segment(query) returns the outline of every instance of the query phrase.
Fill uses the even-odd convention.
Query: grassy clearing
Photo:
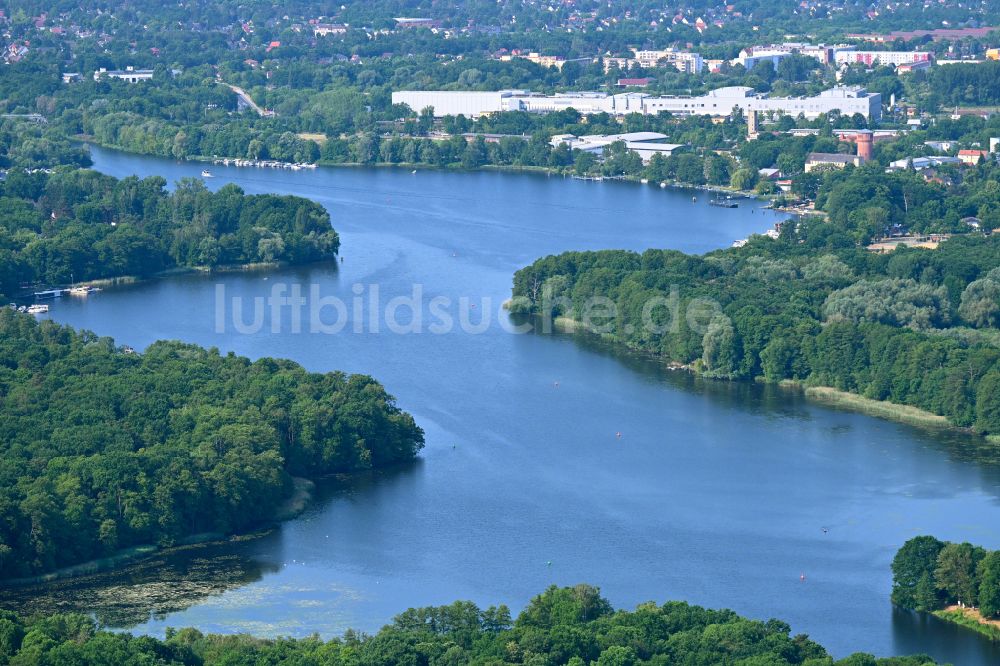
[[[966,608],[953,607],[943,610],[934,611],[934,615],[942,619],[973,630],[988,637],[993,641],[1000,642],[1000,621],[993,620],[989,621],[983,619],[977,610]]]
[[[828,405],[840,407],[878,417],[897,421],[913,425],[942,428],[952,427],[947,418],[915,407],[884,401],[873,400],[862,396],[838,390],[831,387],[808,387],[805,392],[808,397]]]
[[[327,140],[327,136],[322,133],[313,133],[303,132],[296,135],[300,139],[308,141],[313,141],[320,145],[324,144]]]

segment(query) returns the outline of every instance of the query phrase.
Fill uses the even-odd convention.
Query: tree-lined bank
[[[292,476],[315,478],[331,474],[385,468],[412,461],[423,445],[423,432],[372,377],[337,373],[311,374],[292,362],[270,359],[251,360],[179,342],[158,342],[139,355],[116,346],[112,340],[3,310],[0,318],[0,579],[25,577],[112,554],[123,548],[144,544],[169,545],[204,532],[233,533],[274,519],[276,510],[293,492]]]
[[[791,635],[790,627],[780,620],[754,621],[727,610],[710,610],[680,602],[644,603],[633,611],[615,610],[596,588],[581,584],[571,588],[552,587],[533,599],[515,620],[504,605],[481,609],[469,601],[438,607],[410,608],[373,636],[348,631],[343,637],[324,641],[317,638],[264,640],[245,635],[211,635],[192,629],[170,630],[164,640],[100,631],[89,618],[75,614],[25,619],[0,611],[0,660],[15,666],[37,663],[62,664],[99,663],[111,666],[151,663],[178,666],[233,663],[342,665],[373,664],[524,666],[665,666],[669,664],[729,664],[744,666],[932,666],[935,662],[927,656],[881,658],[859,652],[836,662],[823,647],[804,635]]]
[[[183,179],[171,193],[166,190],[167,181],[161,177],[116,179],[90,170],[61,168],[51,173],[10,170],[0,189],[0,296],[13,297],[28,289],[103,278],[152,275],[163,270],[180,267],[213,267],[264,262],[304,263],[335,258],[339,249],[339,238],[331,226],[329,213],[321,206],[304,198],[269,194],[249,196],[233,184],[211,193],[199,179]]]
[[[886,174],[876,169],[862,168],[828,176],[819,194],[828,219],[809,218],[783,224],[777,240],[757,235],[745,246],[696,256],[663,250],[568,253],[544,258],[515,274],[512,305],[515,311],[590,320],[591,327],[620,343],[691,367],[710,378],[789,380],[833,388],[917,408],[947,417],[952,424],[986,434],[1000,434],[1000,370],[996,327],[1000,319],[1000,236],[971,234],[952,237],[933,249],[899,248],[887,255],[869,251],[862,245],[892,224],[927,230],[948,225],[977,201],[950,191],[946,196],[915,174]],[[984,165],[964,186],[994,190],[999,169]],[[592,310],[593,302],[610,298],[613,311]]]

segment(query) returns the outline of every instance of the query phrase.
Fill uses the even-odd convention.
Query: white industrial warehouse
[[[881,119],[881,97],[879,93],[871,93],[860,87],[839,86],[812,97],[774,98],[760,95],[750,87],[724,87],[700,96],[653,96],[636,92],[611,95],[591,92],[561,94],[548,96],[526,91],[510,90],[491,92],[451,91],[398,91],[392,93],[392,103],[407,105],[417,113],[431,106],[435,116],[460,115],[473,118],[487,114],[508,111],[544,113],[573,109],[583,114],[607,113],[615,115],[634,113],[653,115],[664,112],[682,115],[727,116],[737,107],[745,114],[754,111],[764,114],[802,115],[810,119],[836,110],[845,115],[861,114],[871,123]]]
[[[684,145],[667,143],[667,135],[655,132],[633,132],[628,133],[609,135],[586,135],[578,137],[570,134],[554,135],[549,143],[554,147],[564,144],[573,149],[592,153],[600,156],[605,148],[616,142],[622,142],[626,149],[636,152],[644,163],[648,163],[654,154],[669,156]]]

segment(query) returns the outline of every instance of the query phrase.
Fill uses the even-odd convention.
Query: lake
[[[6,606],[92,610],[111,625],[161,635],[167,626],[268,635],[335,635],[350,627],[373,632],[405,608],[469,599],[483,606],[505,602],[516,612],[547,586],[592,582],[618,607],[677,599],[764,619],[779,617],[841,657],[855,650],[887,655],[921,652],[961,665],[1000,664],[1000,649],[966,630],[891,608],[889,561],[902,542],[919,533],[1000,548],[1000,469],[977,463],[973,443],[958,434],[932,432],[823,407],[779,387],[702,380],[578,335],[507,332],[500,304],[510,296],[512,272],[539,257],[568,250],[672,248],[703,253],[769,228],[781,217],[746,200],[736,209],[710,207],[709,194],[613,182],[596,183],[532,175],[339,168],[295,172],[218,166],[210,188],[233,182],[250,193],[271,192],[307,196],[327,206],[342,240],[342,264],[161,279],[54,303],[51,318],[141,348],[160,338],[179,339],[251,357],[287,357],[314,371],[342,370],[375,375],[427,432],[427,447],[413,467],[369,477],[321,484],[316,501],[301,517],[265,534],[180,551],[101,576],[2,595]],[[422,304],[436,297],[478,306],[448,332],[393,333],[374,316],[395,297],[412,296],[417,284]],[[348,317],[337,334],[297,325],[288,309],[254,308],[253,303],[296,286],[318,298],[339,299]],[[95,168],[115,176],[197,177],[204,166],[93,149]]]

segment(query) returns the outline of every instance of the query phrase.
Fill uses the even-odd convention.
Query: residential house
[[[963,149],[958,152],[958,160],[962,163],[968,165],[975,165],[979,163],[980,159],[989,159],[989,153],[984,150]]]
[[[841,169],[849,165],[859,166],[861,163],[861,158],[855,155],[850,155],[838,153],[810,153],[807,157],[805,164],[805,172],[808,173],[817,168],[830,168]]]

